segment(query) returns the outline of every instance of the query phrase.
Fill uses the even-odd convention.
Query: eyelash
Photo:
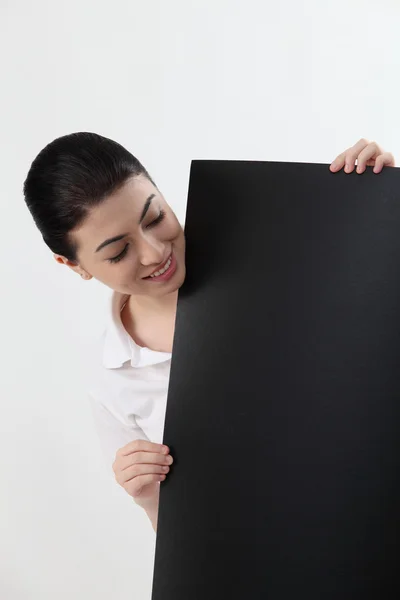
[[[120,254],[116,256],[109,259],[108,258],[109,262],[113,264],[118,262],[124,258],[127,253],[129,246],[129,244],[126,244],[126,245]]]
[[[160,210],[160,213],[156,219],[154,220],[146,227],[147,229],[152,228],[152,227],[157,225],[162,222],[165,217],[165,212],[164,210]]]
[[[129,244],[126,244],[126,245],[120,254],[116,256],[109,259],[108,260],[109,262],[113,264],[117,263],[123,259],[126,255],[128,251],[129,247]],[[161,209],[160,213],[157,218],[152,221],[146,228],[148,229],[153,227],[157,225],[163,221],[165,217],[165,211]]]

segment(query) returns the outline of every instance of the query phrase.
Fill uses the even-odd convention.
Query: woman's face
[[[92,209],[82,224],[72,232],[71,237],[77,246],[78,266],[62,257],[55,257],[60,262],[64,262],[86,279],[93,277],[114,290],[123,294],[157,297],[176,291],[183,283],[185,276],[185,243],[183,230],[175,215],[158,190],[145,176],[141,175],[128,180],[123,187]]]

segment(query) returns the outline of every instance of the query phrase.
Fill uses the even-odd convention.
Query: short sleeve
[[[108,408],[94,398],[92,394],[89,394],[94,422],[99,439],[102,451],[108,466],[112,467],[117,451],[124,446],[133,441],[139,439],[148,440],[148,438],[142,429],[137,424],[127,425],[119,421],[108,409]]]

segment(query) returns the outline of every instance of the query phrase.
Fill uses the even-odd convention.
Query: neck
[[[176,313],[178,293],[178,290],[164,296],[159,297],[137,296],[130,296],[129,303],[130,312],[134,314],[141,314],[150,316],[154,314],[159,316],[163,315],[168,316]]]

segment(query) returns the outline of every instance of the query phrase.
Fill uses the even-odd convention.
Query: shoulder
[[[146,348],[140,348],[133,342],[123,326],[120,315],[126,297],[114,293],[111,300],[107,322],[102,334],[96,342],[91,372],[88,378],[89,394],[95,402],[103,405],[112,412],[121,411],[123,415],[128,411],[134,413],[147,402],[157,397],[166,395],[169,376],[170,362],[170,355],[154,352]]]
[[[90,394],[95,398],[107,396],[110,387],[115,390],[115,385],[121,377],[120,370],[129,358],[129,343],[120,318],[120,312],[125,302],[127,297],[113,291],[107,298],[105,310],[105,317],[103,321],[101,331],[93,341],[92,354],[87,376],[87,384]]]
[[[97,414],[101,413],[110,415],[119,422],[129,426],[131,420],[131,415],[136,412],[135,405],[138,399],[135,388],[128,383],[134,369],[128,364],[122,366],[118,368],[109,368],[104,365],[103,351],[104,349],[104,334],[102,339],[98,344],[96,360],[93,365],[87,380],[87,389],[93,408]]]

